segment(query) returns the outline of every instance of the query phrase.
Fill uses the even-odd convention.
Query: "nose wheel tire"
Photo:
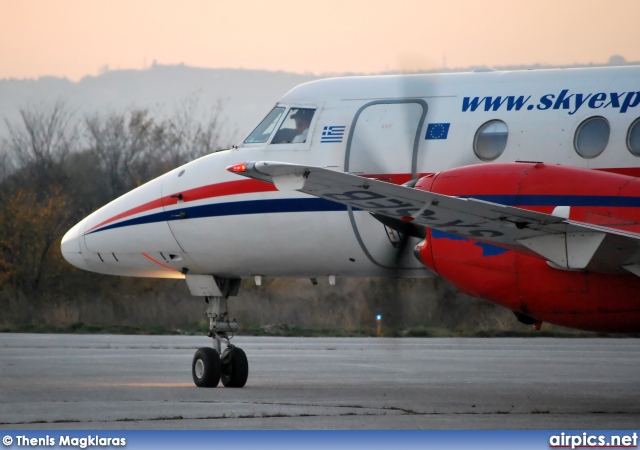
[[[219,354],[213,348],[205,347],[197,350],[194,355],[192,363],[192,374],[194,382],[198,387],[215,387],[219,384],[221,373],[221,363]]]
[[[248,361],[245,352],[240,348],[233,346],[229,346],[223,353],[220,359],[221,366],[220,377],[225,387],[242,388],[246,383],[248,376]]]

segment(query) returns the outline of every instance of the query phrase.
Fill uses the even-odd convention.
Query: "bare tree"
[[[135,179],[135,164],[142,161],[148,152],[154,127],[154,121],[150,116],[147,110],[134,109],[122,114],[111,114],[104,116],[96,114],[85,119],[91,149],[96,153],[106,173],[108,184],[111,190],[112,198],[120,195],[142,181]]]
[[[224,128],[226,123],[222,116],[223,104],[221,100],[216,101],[211,107],[203,111],[199,103],[199,93],[195,92],[186,98],[176,112],[157,127],[154,134],[154,153],[171,168],[176,167],[192,160],[227,147],[228,143],[224,139],[230,140],[232,133],[225,132]]]
[[[17,168],[24,169],[36,186],[36,191],[39,195],[48,189],[49,185],[61,176],[60,169],[62,164],[69,153],[75,148],[77,141],[77,127],[72,121],[72,115],[68,110],[63,102],[58,101],[49,107],[36,107],[32,105],[20,110],[22,121],[18,124],[13,124],[4,119],[8,130],[8,137],[4,144],[7,159],[10,155],[15,161]]]

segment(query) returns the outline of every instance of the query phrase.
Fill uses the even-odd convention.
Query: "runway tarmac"
[[[197,389],[191,379],[191,360],[196,348],[210,344],[207,337],[181,336],[139,336],[0,334],[0,428],[7,429],[557,429],[637,429],[640,422],[640,341],[636,339],[467,338],[423,339],[362,338],[302,338],[236,337],[233,342],[247,353],[250,366],[249,381],[244,389]]]

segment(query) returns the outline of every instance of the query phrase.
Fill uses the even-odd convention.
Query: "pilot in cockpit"
[[[271,144],[298,143],[302,143],[306,142],[309,128],[316,109],[304,108],[291,108],[287,117],[283,122],[280,128],[272,140]]]
[[[297,135],[293,138],[292,143],[301,143],[306,142],[308,131],[314,112],[314,110],[308,109],[299,109],[290,117],[295,120],[296,129]]]

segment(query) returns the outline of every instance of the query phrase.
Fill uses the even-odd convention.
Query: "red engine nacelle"
[[[421,259],[429,268],[467,293],[499,304],[511,310],[539,320],[579,329],[612,332],[640,332],[640,278],[631,274],[610,274],[559,270],[549,266],[545,260],[503,249],[495,246],[435,230],[428,230],[426,241],[419,249]],[[570,219],[640,233],[640,180],[632,177],[600,171],[534,163],[502,163],[461,167],[422,178],[415,188],[453,196],[471,197],[550,214],[556,206],[570,206]]]

